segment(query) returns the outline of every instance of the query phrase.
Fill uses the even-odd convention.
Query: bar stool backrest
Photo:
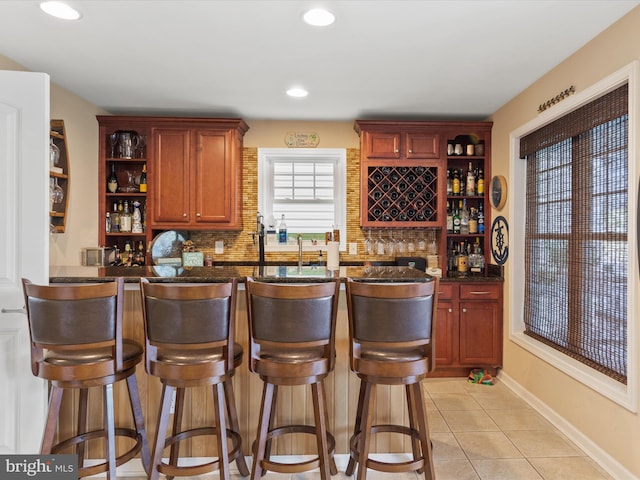
[[[347,282],[347,298],[352,357],[357,357],[362,348],[370,347],[379,350],[390,348],[396,350],[405,347],[412,348],[423,344],[425,354],[429,359],[432,370],[434,351],[433,343],[434,337],[435,314],[437,307],[438,280],[416,283],[370,283],[355,281],[349,278]]]
[[[237,280],[232,278],[229,282],[191,285],[150,283],[146,278],[140,280],[145,331],[147,367],[150,361],[154,360],[155,354],[159,348],[195,350],[209,348],[222,348],[222,355],[228,369],[233,369],[236,298],[237,294]]]
[[[69,380],[63,372],[71,370],[65,367],[64,362],[49,365],[46,361],[48,351],[55,351],[58,357],[64,357],[65,353],[77,360],[81,358],[82,352],[90,352],[86,358],[95,357],[90,362],[92,371],[86,373],[86,378],[110,375],[122,369],[122,324],[124,283],[121,277],[115,281],[97,284],[79,285],[35,285],[27,279],[22,280],[30,333],[32,370],[34,375],[51,380]],[[73,374],[76,380],[84,378],[81,369],[76,368]],[[102,353],[96,356],[96,349]],[[111,349],[110,354],[103,354]],[[67,367],[74,367],[70,362]]]
[[[249,321],[249,330],[252,356],[259,355],[260,344],[274,345],[278,344],[285,348],[295,348],[325,345],[331,368],[333,368],[335,353],[335,329],[340,279],[324,282],[309,284],[264,283],[255,281],[251,278],[247,278],[246,286]]]

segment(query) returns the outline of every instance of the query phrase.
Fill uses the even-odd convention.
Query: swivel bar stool
[[[140,280],[145,331],[145,366],[148,374],[158,377],[162,384],[161,404],[158,418],[152,462],[149,479],[156,480],[161,472],[169,478],[176,476],[194,476],[218,470],[222,479],[229,480],[229,463],[234,460],[241,475],[248,476],[249,472],[243,452],[232,380],[235,370],[241,363],[243,354],[242,347],[234,342],[237,287],[236,279],[221,283],[187,285],[150,283],[146,278]],[[187,389],[212,386],[213,404],[213,426],[194,426],[182,431],[185,393]],[[209,462],[196,465],[179,465],[180,442],[200,436],[215,436],[216,458]],[[171,436],[167,437],[172,398],[176,391],[175,409]],[[163,451],[170,446],[169,463],[163,462]],[[201,412],[201,416],[206,416],[208,412]]]
[[[438,278],[422,283],[360,283],[349,278],[346,285],[350,344],[350,368],[360,379],[360,391],[354,431],[350,443],[350,457],[345,474],[351,476],[358,463],[357,480],[365,480],[368,468],[391,473],[416,471],[424,474],[427,480],[435,479],[431,442],[428,429],[426,412],[420,383],[434,367],[434,327],[437,304]],[[407,399],[409,425],[374,425],[376,385],[404,385]],[[390,463],[372,459],[369,455],[372,436],[380,432],[389,432],[410,436],[413,456],[411,461]]]
[[[80,478],[106,472],[109,479],[116,480],[116,468],[134,457],[140,452],[143,466],[148,471],[150,457],[135,371],[142,359],[143,351],[141,345],[131,340],[123,339],[123,279],[119,278],[113,282],[74,286],[68,285],[46,286],[36,285],[24,278],[22,282],[30,331],[32,371],[34,375],[50,382],[49,406],[41,450],[41,454],[62,453],[74,446],[79,458],[78,473]],[[73,436],[55,443],[63,391],[79,390],[77,430]],[[135,428],[115,428],[113,385],[122,380],[126,381]],[[90,387],[103,387],[104,423],[101,428],[87,432],[88,393]],[[86,441],[104,438],[104,462],[84,467]],[[116,451],[116,437],[128,437],[133,445],[118,456]]]
[[[320,283],[306,284],[260,283],[248,278],[246,284],[250,354],[249,368],[251,372],[258,374],[264,383],[261,409],[256,439],[253,450],[254,456],[251,475],[252,480],[257,479],[267,471],[283,473],[298,473],[319,467],[321,479],[328,480],[337,470],[333,456],[335,448],[335,438],[327,431],[328,415],[323,381],[335,367],[335,330],[340,279]],[[275,409],[279,387],[310,384],[313,402],[315,425],[294,424],[274,427]],[[280,463],[270,459],[272,438],[291,433],[315,434],[318,456],[310,460],[294,463]]]

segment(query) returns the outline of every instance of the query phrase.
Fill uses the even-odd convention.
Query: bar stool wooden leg
[[[176,389],[163,383],[161,397],[161,407],[158,416],[157,425],[157,430],[151,465],[149,475],[149,480],[158,480],[159,476],[159,467],[162,461],[162,456],[164,448],[165,439],[169,421],[169,414],[174,390]]]
[[[49,396],[49,403],[46,423],[41,448],[41,454],[47,454],[51,453],[53,446],[55,433],[63,395],[63,389],[52,385]]]
[[[229,422],[232,431],[240,432],[240,429],[237,411],[236,407],[234,391],[231,378],[224,381],[224,392]],[[241,476],[245,477],[249,476],[250,472],[248,468],[244,454],[240,448],[239,451],[235,459],[238,470]]]
[[[329,480],[330,474],[326,467],[329,465],[328,445],[326,432],[327,428],[326,417],[323,412],[326,412],[326,400],[324,397],[324,391],[320,382],[311,384],[314,412],[314,416],[316,431],[316,439],[318,454],[320,461],[320,475],[322,479]]]
[[[263,470],[261,464],[265,456],[268,432],[272,416],[268,412],[272,412],[274,393],[276,386],[268,382],[264,382],[263,390],[263,394],[259,419],[257,437],[254,450],[254,457],[251,474],[251,480],[255,480],[263,475]]]
[[[88,389],[84,388],[79,390],[78,409],[77,429],[78,435],[82,435],[87,432],[88,400]],[[76,447],[76,452],[78,456],[78,469],[83,467],[85,455],[85,442],[79,442]]]
[[[417,401],[413,392],[412,385],[406,385],[405,388],[406,398],[408,410],[409,425],[410,431],[418,431],[415,418],[416,414],[415,406]],[[421,457],[421,453],[420,440],[412,435],[411,440],[412,452],[414,461]],[[421,474],[425,471],[423,469],[419,469],[417,473]]]
[[[413,391],[414,405],[418,427],[422,451],[422,455],[424,462],[424,472],[426,480],[435,480],[435,474],[433,462],[432,448],[428,426],[427,416],[420,383],[416,383],[409,386]]]
[[[104,398],[104,417],[105,429],[107,433],[107,437],[105,441],[105,459],[107,459],[107,478],[110,479],[116,480],[115,430],[115,418],[114,411],[113,388],[113,384],[108,384],[103,386]]]
[[[151,463],[151,459],[149,447],[142,408],[137,381],[135,374],[133,374],[126,379],[132,413],[136,429],[136,430],[141,437],[142,444],[140,454],[144,470],[148,476]]]
[[[325,424],[328,430],[329,421],[328,410],[326,407],[326,399],[327,397],[324,382],[321,382],[322,395],[324,396],[325,402],[324,415],[325,413]],[[337,475],[338,471],[334,456],[330,454],[330,471],[331,475]]]
[[[184,409],[185,388],[176,388],[174,412],[174,419],[172,436],[178,435],[182,430],[182,421]],[[176,466],[178,465],[179,453],[179,442],[173,442],[170,449],[169,465]],[[174,476],[170,475],[167,475],[167,480],[173,480]]]
[[[218,450],[219,466],[219,475],[221,479],[229,480],[229,467],[228,462],[222,461],[222,459],[228,459],[229,455],[226,432],[227,432],[226,418],[224,402],[224,398],[223,383],[218,383],[212,386],[215,421],[216,425],[216,438]]]
[[[368,382],[364,382],[364,390],[362,417],[359,442],[358,443],[359,452],[357,476],[357,480],[366,480],[367,462],[369,456],[371,435],[370,434],[373,424],[375,408],[375,403],[376,385]]]
[[[354,429],[352,439],[356,438],[356,435],[361,432],[361,425],[363,405],[364,401],[365,389],[365,382],[361,381],[360,384],[358,402]],[[353,475],[357,462],[357,458],[355,458],[355,452],[350,448],[350,455],[348,463],[345,472],[347,476]]]

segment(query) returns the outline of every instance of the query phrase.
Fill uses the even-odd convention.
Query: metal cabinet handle
[[[475,295],[486,295],[491,293],[487,291],[486,291],[471,291],[470,294]]]
[[[185,213],[184,212],[182,216],[184,217],[187,217],[187,214]]]
[[[196,213],[196,217],[201,217],[201,214],[200,213]]]
[[[452,313],[453,311],[452,307],[451,309],[450,307],[448,310],[449,313]]]
[[[465,313],[468,311],[466,310],[468,309],[464,308],[461,310]]]
[[[409,149],[409,153],[413,153],[413,150],[411,149]]]
[[[0,313],[21,313],[26,315],[27,312],[26,311],[25,307],[20,307],[22,308],[10,309],[2,308],[0,311]]]

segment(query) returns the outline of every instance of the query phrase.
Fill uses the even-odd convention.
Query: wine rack
[[[57,170],[50,170],[49,176],[50,182],[50,187],[58,191],[57,202],[50,202],[50,209],[49,216],[51,233],[64,233],[69,203],[70,183],[70,163],[64,121],[53,118],[50,122],[50,141],[59,149],[59,156],[57,166]]]
[[[402,223],[427,222],[438,222],[438,216],[437,200],[438,196],[438,172],[436,167],[416,166],[367,166],[368,189],[367,222],[398,222]]]

